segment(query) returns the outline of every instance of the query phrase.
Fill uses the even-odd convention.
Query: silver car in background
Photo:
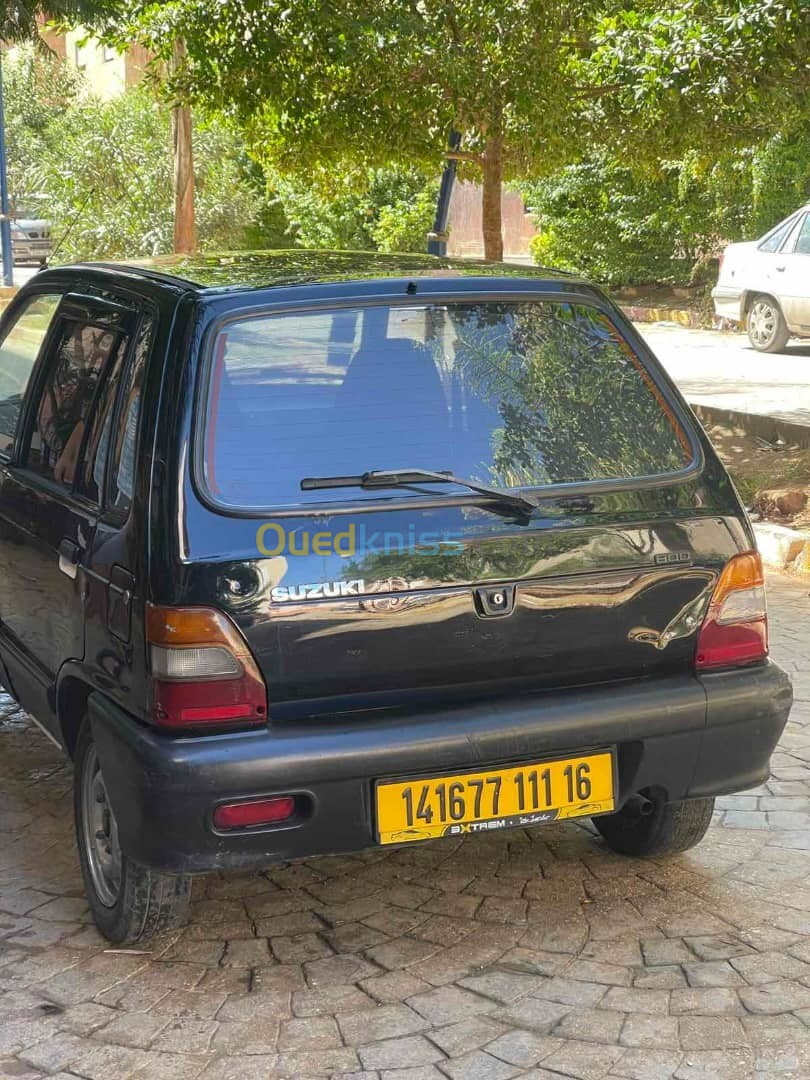
[[[46,262],[52,251],[51,224],[47,219],[20,217],[10,221],[13,259],[14,264],[30,263],[39,264]],[[2,243],[0,239],[0,253],[2,250]]]
[[[717,316],[745,325],[752,346],[760,352],[781,352],[791,336],[810,338],[810,203],[781,222],[759,240],[728,245],[721,258],[718,285],[711,291]]]

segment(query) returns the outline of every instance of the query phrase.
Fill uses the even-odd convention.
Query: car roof
[[[208,293],[217,293],[299,285],[367,281],[390,278],[431,277],[441,278],[498,277],[572,282],[577,277],[562,271],[528,265],[446,258],[420,254],[390,254],[366,252],[292,249],[197,255],[169,255],[143,260],[83,263],[54,270],[87,269],[121,273]]]

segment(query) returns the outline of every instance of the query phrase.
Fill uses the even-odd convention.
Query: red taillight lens
[[[214,827],[222,830],[238,829],[278,823],[290,819],[295,812],[295,800],[293,796],[281,796],[271,798],[226,804],[216,807],[213,816]]]
[[[208,608],[172,608],[149,604],[146,613],[146,635],[149,648],[153,717],[156,724],[169,728],[252,726],[265,723],[267,716],[267,697],[265,684],[247,645],[237,628],[224,613]]]
[[[763,660],[768,654],[767,616],[763,573],[759,554],[752,552],[734,557],[727,563],[715,587],[709,607],[698,637],[695,660],[697,669],[702,670],[735,666]]]

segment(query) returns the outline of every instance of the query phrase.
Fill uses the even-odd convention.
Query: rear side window
[[[558,302],[484,303],[373,308],[253,317],[227,324],[213,343],[202,454],[205,487],[216,502],[235,507],[282,507],[336,501],[336,490],[301,490],[302,478],[358,475],[376,469],[431,469],[505,487],[536,487],[554,483],[629,478],[673,473],[689,465],[692,456],[687,439],[646,370],[606,315],[591,306]],[[406,498],[426,491],[381,492],[358,489],[338,493],[339,500]],[[449,484],[429,493],[466,491]]]
[[[118,349],[112,368],[101,389],[86,446],[79,488],[83,493],[100,504],[104,502],[104,483],[108,460],[111,456],[109,491],[105,507],[123,518],[129,510],[133,495],[135,463],[135,453],[143,380],[153,335],[154,321],[151,316],[143,320],[136,336],[129,363],[124,347]],[[120,397],[120,405],[116,413],[116,402]],[[116,427],[115,439],[112,434],[114,423]],[[125,367],[126,372],[122,382],[122,371]]]
[[[795,217],[792,217],[778,226],[774,230],[759,246],[759,250],[770,253],[778,252],[795,223]]]
[[[796,254],[810,254],[810,213],[804,216],[797,235],[794,250]]]
[[[133,498],[134,488],[136,442],[139,425],[143,384],[154,332],[154,319],[150,317],[143,321],[135,341],[132,359],[123,389],[115,439],[112,449],[110,492],[110,508],[123,515],[128,511]]]
[[[7,455],[12,450],[22,402],[35,362],[61,297],[53,294],[37,294],[31,298],[17,316],[0,345],[0,453]]]

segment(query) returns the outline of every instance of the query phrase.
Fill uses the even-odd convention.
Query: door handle
[[[59,570],[71,579],[75,579],[77,575],[80,556],[80,548],[76,543],[64,537],[59,544],[58,553],[58,562]]]

